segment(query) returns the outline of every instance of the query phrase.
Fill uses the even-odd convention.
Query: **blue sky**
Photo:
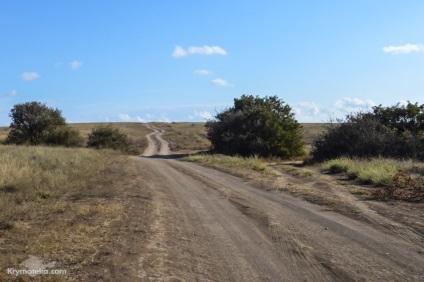
[[[25,0],[5,1],[0,3],[0,125],[10,125],[9,113],[14,104],[30,101],[39,101],[61,110],[68,122],[147,121],[202,121],[231,105],[234,99],[244,94],[278,96],[292,107],[300,122],[323,122],[332,117],[340,117],[350,112],[380,104],[387,106],[406,101],[424,103],[424,1],[366,0],[241,1],[237,0],[215,1],[138,1]]]

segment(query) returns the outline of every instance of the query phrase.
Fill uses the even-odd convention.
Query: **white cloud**
[[[300,102],[293,105],[293,109],[296,114],[304,114],[310,116],[316,116],[320,114],[320,109],[316,102]]]
[[[224,79],[216,78],[218,79],[213,79],[212,82],[215,86],[222,87],[227,87],[234,86],[232,85],[225,80]]]
[[[160,122],[164,122],[168,123],[171,122],[169,118],[165,116],[162,116],[159,121]]]
[[[194,73],[200,75],[208,75],[212,74],[212,72],[208,70],[202,69],[198,70],[195,70]]]
[[[128,121],[127,122],[132,120],[130,116],[127,114],[118,114],[117,116],[120,120],[124,121]]]
[[[348,112],[357,110],[361,109],[365,109],[376,105],[371,99],[363,100],[356,98],[345,98],[337,100],[334,104],[334,105],[337,109],[342,110]]]
[[[172,54],[172,56],[177,58],[186,56],[189,54],[180,46],[176,45],[174,50]]]
[[[17,90],[13,90],[9,93],[13,96],[15,96],[17,94]]]
[[[21,79],[28,81],[31,81],[39,78],[41,76],[36,72],[25,72],[21,74]]]
[[[177,58],[182,57],[184,57],[190,54],[209,55],[216,55],[214,54],[221,55],[227,55],[227,51],[222,48],[218,46],[209,46],[205,45],[200,47],[196,46],[191,46],[186,50],[180,46],[176,44],[174,51],[173,50],[172,56]]]
[[[218,46],[209,46],[205,45],[201,47],[199,47],[193,46],[189,47],[188,52],[191,54],[212,55],[215,54],[223,55],[227,55],[227,51],[222,48]]]
[[[79,61],[73,61],[69,63],[70,66],[72,70],[76,70],[82,66],[83,64],[83,62]]]
[[[131,117],[130,115],[121,113],[122,114],[118,114],[117,117],[120,120],[126,122],[145,122],[145,120],[139,116]]]
[[[424,50],[424,45],[420,44],[404,44],[406,45],[398,46],[389,46],[383,47],[383,52],[387,53],[396,54],[406,54],[414,52],[423,52]]]
[[[199,112],[195,111],[194,113],[194,117],[192,116],[188,116],[192,118],[198,117],[201,118],[205,120],[208,120],[213,119],[213,115],[209,112],[207,111],[203,111]]]

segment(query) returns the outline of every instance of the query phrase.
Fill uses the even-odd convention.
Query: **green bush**
[[[94,128],[90,134],[89,133],[88,139],[87,146],[92,148],[103,149],[107,148],[127,152],[130,150],[131,144],[130,140],[126,134],[121,132],[118,128],[114,128],[110,125],[105,126],[101,126]]]
[[[366,158],[380,157],[402,159],[413,159],[424,160],[424,105],[413,104],[409,103],[405,106],[398,105],[384,108],[380,106],[374,107],[372,112],[349,114],[343,119],[336,120],[336,122],[330,122],[326,129],[313,143],[311,154],[313,161],[320,161],[337,158],[342,156]]]
[[[45,143],[49,145],[56,146],[75,147],[79,147],[83,146],[84,141],[80,134],[78,130],[71,128],[67,126],[59,126],[61,127],[57,127],[49,132],[45,138]]]
[[[304,144],[301,130],[301,126],[295,119],[290,107],[276,96],[262,98],[244,95],[238,99],[234,99],[234,106],[217,114],[214,119],[206,122],[207,133],[207,137],[211,142],[216,152],[231,155],[238,155],[247,157],[257,155],[263,157],[273,157],[290,158],[304,155]]]

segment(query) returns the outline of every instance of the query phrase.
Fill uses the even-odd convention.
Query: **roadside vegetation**
[[[354,179],[365,184],[372,184],[384,187],[379,187],[375,188],[372,194],[376,198],[388,200],[402,200],[416,202],[424,202],[424,164],[419,162],[390,159],[376,158],[367,160],[365,159],[353,159],[344,157],[330,160],[323,163],[322,167],[322,171],[336,174],[345,173],[349,179]]]
[[[350,178],[354,178],[364,183],[371,183],[385,187],[374,190],[373,194],[377,199],[387,199],[424,202],[424,182],[422,170],[422,164],[416,164],[424,160],[424,105],[409,102],[405,105],[398,104],[390,107],[375,106],[370,112],[363,112],[347,115],[345,119],[339,120],[335,123],[330,123],[325,131],[314,141],[311,156],[312,161],[325,161],[324,169],[334,173],[346,173]],[[406,165],[414,162],[414,165]]]

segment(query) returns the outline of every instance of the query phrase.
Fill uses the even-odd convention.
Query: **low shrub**
[[[348,167],[351,165],[352,161],[351,159],[347,158],[337,158],[339,159],[334,159],[327,161],[323,164],[323,170],[332,173],[336,173],[334,174],[340,173],[347,172]]]
[[[56,146],[75,147],[82,147],[83,145],[84,140],[83,139],[80,135],[79,131],[68,126],[59,126],[54,129],[47,134],[44,142],[48,145]]]
[[[115,150],[119,150],[125,152],[129,152],[131,148],[131,142],[127,135],[121,132],[118,128],[114,128],[109,125],[105,126],[101,126],[93,128],[92,132],[88,135],[88,139],[87,146],[98,149],[105,149],[107,148]]]

